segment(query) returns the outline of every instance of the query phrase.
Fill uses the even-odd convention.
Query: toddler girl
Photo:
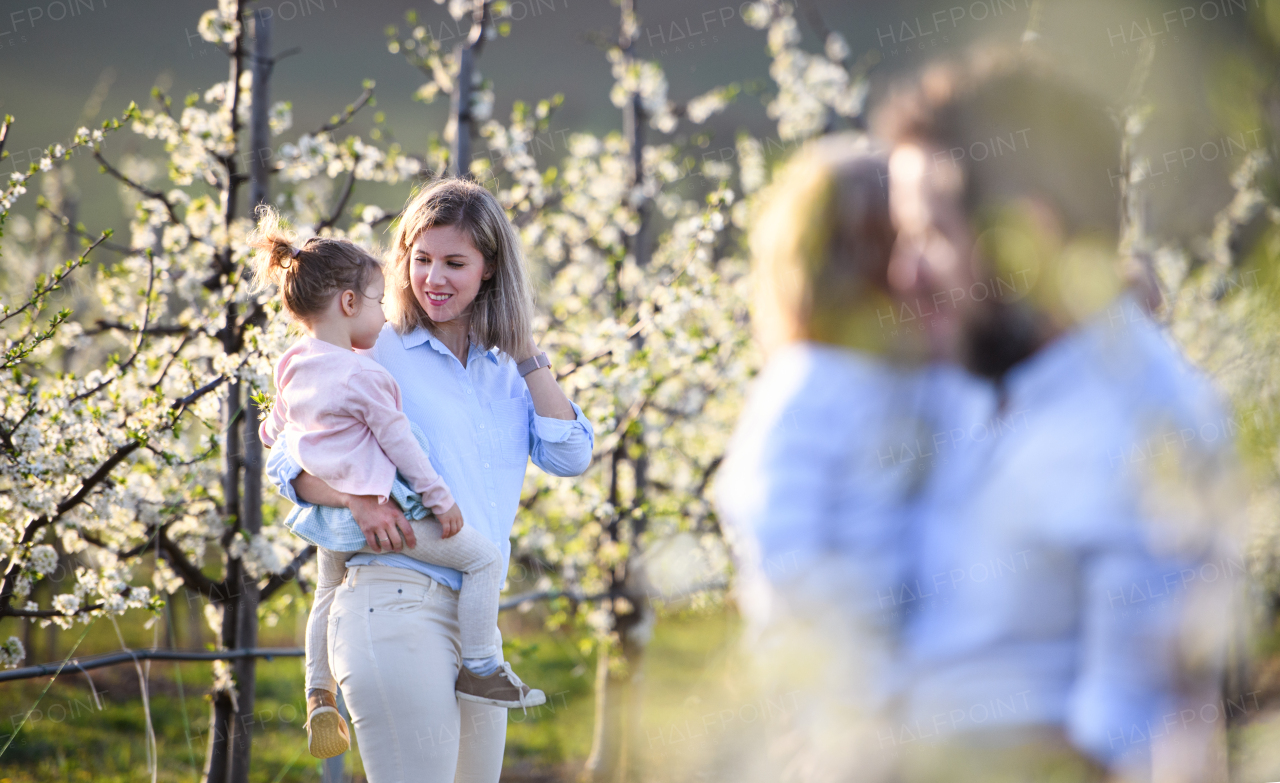
[[[250,239],[257,252],[253,266],[257,291],[276,284],[285,309],[306,334],[282,356],[275,369],[276,402],[260,429],[262,442],[270,448],[282,435],[296,462],[337,491],[358,496],[373,496],[386,503],[398,474],[436,517],[411,522],[416,544],[402,550],[417,559],[463,572],[458,608],[463,664],[455,687],[458,698],[505,707],[526,707],[545,703],[544,693],[524,685],[501,658],[496,627],[503,566],[497,546],[466,525],[456,502],[416,437],[402,408],[400,389],[391,374],[371,359],[354,351],[372,348],[385,322],[381,304],[385,285],[379,261],[349,241],[316,237],[295,248],[274,209],[261,207],[259,228]],[[309,748],[314,756],[327,759],[349,748],[348,726],[337,711],[327,653],[328,617],[335,589],[341,582],[350,551],[375,551],[351,542],[364,539],[349,511],[334,512],[323,529],[290,525],[294,532],[318,547],[320,576],[307,626],[306,655]]]

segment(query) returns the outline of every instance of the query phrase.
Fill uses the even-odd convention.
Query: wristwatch
[[[517,364],[517,371],[522,378],[535,370],[544,367],[550,367],[550,362],[545,352],[541,352],[536,355],[525,360]]]

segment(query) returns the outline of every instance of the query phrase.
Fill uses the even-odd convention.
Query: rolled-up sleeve
[[[550,474],[562,477],[581,475],[590,465],[594,444],[593,426],[577,404],[570,402],[575,414],[575,420],[566,420],[541,416],[536,413],[531,396],[525,392],[530,418],[531,458],[535,465]]]
[[[293,482],[302,471],[300,464],[292,457],[287,446],[287,440],[290,435],[286,432],[281,434],[279,438],[271,449],[266,465],[265,472],[268,480],[277,487],[280,494],[296,505],[305,508],[312,506],[298,497]]]
[[[1184,563],[1158,561],[1136,545],[1125,551],[1094,552],[1084,563],[1083,598],[1078,674],[1070,699],[1068,727],[1073,740],[1088,753],[1112,769],[1148,764],[1152,739],[1168,731],[1161,718],[1179,713],[1172,685],[1178,681],[1177,654],[1182,617],[1186,610],[1180,575]]]

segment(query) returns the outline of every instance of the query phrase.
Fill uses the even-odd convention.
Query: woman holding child
[[[332,708],[336,685],[341,685],[358,736],[364,768],[371,781],[499,781],[508,707],[536,705],[540,692],[527,688],[503,661],[496,625],[496,593],[506,575],[511,533],[528,459],[555,476],[579,476],[591,462],[593,426],[561,390],[533,338],[531,285],[517,234],[494,197],[475,182],[447,178],[420,191],[406,206],[396,230],[386,276],[371,273],[358,292],[334,288],[327,316],[340,328],[336,342],[318,318],[299,318],[308,335],[285,356],[319,354],[347,369],[315,372],[309,384],[287,391],[296,377],[283,360],[276,374],[281,400],[292,404],[263,426],[265,434],[286,448],[273,448],[267,473],[299,506],[349,510],[348,530],[322,534],[321,573],[313,613],[328,611],[328,621],[308,629],[307,685],[310,728],[316,733],[346,730]],[[355,473],[368,480],[368,465],[343,464],[366,450],[390,463],[437,517],[411,523],[389,496],[402,499],[386,482],[396,470],[384,469],[374,482],[346,482]],[[326,427],[359,439],[362,449],[309,456],[304,445]],[[335,240],[314,238],[275,264],[303,275],[309,259]],[[391,323],[365,336],[375,319],[381,297]],[[305,421],[308,407],[337,407],[350,406]],[[268,256],[281,256],[264,243]]]

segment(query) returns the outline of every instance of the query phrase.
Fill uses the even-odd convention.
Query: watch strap
[[[536,355],[518,363],[517,368],[518,373],[522,377],[537,369],[550,366],[549,360],[545,352],[541,352]]]

